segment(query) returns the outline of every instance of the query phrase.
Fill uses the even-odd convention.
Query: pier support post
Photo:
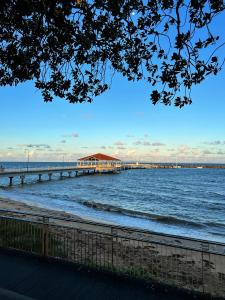
[[[60,178],[62,181],[63,177],[63,172],[60,172]]]
[[[88,170],[87,172],[89,176],[90,172],[90,171]]]
[[[11,176],[9,178],[10,182],[9,180],[9,185],[12,186],[13,182],[13,178],[15,177]]]
[[[84,176],[86,172],[84,171],[86,170],[83,170],[83,174]]]
[[[71,176],[72,172],[70,170],[68,173],[68,177],[71,178]]]
[[[52,179],[52,173],[48,173],[49,179],[50,182]]]
[[[78,177],[78,171],[76,171],[76,177]]]
[[[38,181],[41,182],[42,180],[42,174],[38,174]]]
[[[22,186],[24,183],[25,175],[21,175],[20,177],[21,183]]]

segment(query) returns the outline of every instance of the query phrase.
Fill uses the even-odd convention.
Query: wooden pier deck
[[[225,165],[202,165],[202,166],[190,164],[184,164],[179,166],[172,164],[160,164],[138,163],[126,163],[122,162],[119,164],[104,164],[94,163],[61,167],[35,168],[11,169],[0,169],[0,180],[4,177],[8,177],[9,181],[9,185],[12,186],[15,177],[19,178],[21,184],[24,184],[27,177],[33,175],[37,175],[37,182],[43,181],[43,175],[47,175],[48,180],[51,181],[53,174],[59,174],[59,179],[76,177],[85,175],[104,174],[118,174],[121,170],[138,169],[171,169],[190,168],[194,168],[199,169],[208,168],[225,169]]]
[[[102,174],[113,173],[117,173],[121,170],[121,166],[117,166],[103,165],[99,166],[95,165],[84,165],[80,166],[57,167],[45,168],[38,168],[10,169],[5,169],[1,171],[0,172],[0,179],[4,177],[8,177],[9,179],[9,185],[12,186],[14,178],[16,177],[20,179],[20,183],[23,184],[25,183],[25,179],[29,176],[33,175],[37,175],[38,182],[41,182],[43,179],[42,175],[46,175],[48,176],[48,180],[51,181],[52,179],[53,174],[57,174],[59,175],[59,179],[77,177],[83,175],[92,175],[100,173]]]

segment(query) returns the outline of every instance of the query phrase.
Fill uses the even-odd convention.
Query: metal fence
[[[125,227],[115,226],[92,222],[88,222],[80,220],[60,218],[55,218],[47,216],[2,210],[0,213],[0,247],[17,249],[48,257],[52,257],[84,265],[107,270],[149,280],[154,280],[166,284],[193,291],[211,295],[213,297],[218,297],[225,298],[225,244],[175,236],[159,234],[144,230],[138,230]]]

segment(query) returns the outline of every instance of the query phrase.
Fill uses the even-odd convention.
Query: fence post
[[[205,278],[206,280],[205,275],[206,274],[204,274],[207,268],[205,265],[206,254],[208,254],[209,248],[209,244],[203,243],[201,244],[202,252],[201,256],[202,262],[202,292],[204,295],[205,291],[205,283],[206,285]]]
[[[47,217],[43,216],[42,231],[42,254],[44,257],[48,256],[49,249],[48,248],[48,229],[49,221],[49,217]]]
[[[112,269],[114,269],[115,260],[114,259],[115,249],[114,240],[115,237],[117,242],[117,230],[115,228],[111,227],[112,245],[111,243],[111,261]]]

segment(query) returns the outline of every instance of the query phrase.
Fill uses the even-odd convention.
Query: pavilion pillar
[[[15,177],[11,176],[9,178],[9,185],[12,186],[13,182],[13,178]]]
[[[42,174],[38,174],[38,181],[41,182],[42,180]]]
[[[68,177],[71,178],[71,176],[72,172],[70,170],[68,173]]]
[[[60,172],[60,178],[62,181],[63,177],[63,172]]]
[[[20,177],[21,183],[22,186],[24,183],[25,175],[21,175]]]
[[[52,179],[52,173],[48,173],[49,181],[53,180]]]
[[[78,177],[78,171],[76,171],[76,177]]]

